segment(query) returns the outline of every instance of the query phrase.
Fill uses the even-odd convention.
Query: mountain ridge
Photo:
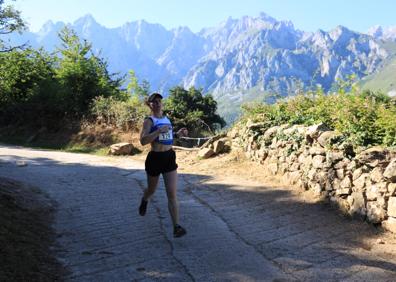
[[[153,90],[160,91],[166,94],[169,88],[177,85],[202,88],[205,93],[210,92],[217,98],[228,96],[233,101],[257,99],[266,101],[268,93],[275,93],[281,96],[289,96],[303,89],[310,89],[320,84],[327,92],[338,79],[345,79],[351,74],[355,74],[359,80],[378,71],[385,65],[388,58],[392,57],[392,52],[383,47],[384,42],[396,41],[396,29],[390,28],[374,27],[365,34],[353,31],[340,25],[329,31],[318,30],[314,32],[307,32],[296,29],[291,21],[279,21],[263,12],[257,17],[244,16],[238,19],[229,18],[214,27],[205,28],[195,34],[187,27],[179,27],[168,30],[160,24],[153,24],[143,20],[128,22],[117,28],[107,28],[101,25],[89,13],[70,24],[48,21],[37,33],[27,32],[20,37],[13,35],[16,43],[22,42],[26,38],[34,48],[43,45],[46,50],[53,51],[59,40],[56,33],[66,24],[75,30],[79,36],[91,42],[94,51],[101,54],[109,63],[110,71],[125,74],[132,68],[138,77],[149,81]],[[256,95],[248,95],[253,88]]]

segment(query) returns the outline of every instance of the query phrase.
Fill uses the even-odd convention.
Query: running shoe
[[[142,216],[144,216],[146,213],[148,201],[144,200],[144,198],[142,198],[141,201],[141,203],[139,207],[139,214]]]

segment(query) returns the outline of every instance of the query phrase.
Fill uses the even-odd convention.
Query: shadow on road
[[[375,274],[383,271],[386,278],[396,275],[396,240],[392,235],[363,221],[344,216],[334,207],[322,202],[316,203],[306,202],[289,188],[276,188],[259,185],[241,187],[240,183],[214,184],[205,184],[212,179],[203,176],[185,175],[187,179],[192,178],[187,192],[200,201],[226,222],[231,230],[247,244],[252,246],[265,257],[278,264],[284,270],[289,273],[297,273],[297,279],[343,279],[362,271]],[[386,238],[379,243],[378,238]]]
[[[58,204],[56,229],[58,233],[58,240],[62,248],[58,249],[59,257],[73,272],[73,279],[96,277],[120,279],[131,277],[138,280],[148,279],[181,280],[195,280],[196,274],[183,259],[181,253],[194,255],[198,238],[194,237],[194,244],[189,244],[189,235],[193,237],[195,228],[210,228],[204,224],[194,226],[196,213],[205,210],[213,217],[225,224],[230,234],[257,254],[272,262],[281,271],[298,280],[316,280],[320,279],[335,280],[361,276],[383,281],[396,274],[395,240],[371,225],[342,216],[333,208],[322,203],[307,203],[286,188],[278,188],[227,183],[215,184],[210,176],[187,174],[180,174],[180,185],[179,194],[182,218],[188,225],[190,232],[183,241],[173,241],[169,238],[168,222],[167,206],[162,182],[153,202],[157,210],[143,219],[137,215],[137,208],[145,182],[144,170],[128,166],[128,158],[114,158],[114,165],[99,157],[77,155],[76,160],[58,161],[51,157],[41,157],[33,158],[1,154],[0,159],[0,176],[22,181],[40,188],[48,193]],[[223,272],[220,266],[218,273],[205,273],[210,277],[240,277],[244,279],[261,280],[247,270],[234,267],[231,274]],[[377,239],[385,237],[389,240],[382,244],[375,243]],[[202,263],[209,264],[213,263],[201,257]],[[226,265],[230,258],[224,257],[222,263]],[[202,238],[203,242],[211,238]],[[174,262],[168,261],[169,256]],[[84,161],[89,159],[89,165]]]

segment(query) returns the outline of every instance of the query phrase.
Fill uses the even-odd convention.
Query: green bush
[[[92,53],[90,44],[85,41],[82,42],[72,30],[65,28],[59,34],[62,44],[57,54],[49,54],[41,49],[35,50],[31,48],[23,50],[14,50],[7,52],[0,52],[0,125],[19,124],[33,128],[44,126],[48,128],[58,129],[66,122],[78,121],[89,114],[89,106],[95,97],[112,97],[116,100],[127,100],[129,96],[125,91],[120,89],[121,80],[108,72],[106,62]]]
[[[33,121],[37,124],[42,123],[45,116],[53,117],[61,106],[59,102],[57,92],[58,84],[54,77],[54,58],[49,55],[42,50],[27,49],[22,51],[13,51],[0,54],[0,124],[5,124],[32,123]]]
[[[121,99],[125,97],[120,89],[121,83],[121,79],[112,77],[108,72],[107,67],[107,63],[92,53],[91,44],[86,41],[81,41],[74,31],[66,27],[60,31],[59,35],[62,45],[58,50],[60,56],[56,70],[56,78],[60,85],[61,96],[63,100],[62,103],[70,116],[82,117],[88,111],[89,105],[94,98],[99,96],[108,97],[113,96]]]
[[[178,86],[170,89],[170,94],[168,98],[164,100],[164,112],[171,120],[176,129],[183,127],[187,127],[192,136],[212,135],[214,131],[221,129],[225,126],[225,121],[217,113],[217,103],[211,95],[203,95],[201,90],[196,89],[193,87],[187,90]]]
[[[242,106],[243,112],[243,119],[250,119],[256,122],[268,122],[273,126],[287,123],[292,124],[299,124],[310,125],[323,122],[332,129],[337,131],[344,135],[347,141],[357,146],[381,145],[390,146],[396,146],[396,105],[389,97],[383,94],[370,91],[361,92],[351,87],[350,91],[340,91],[337,93],[326,95],[319,89],[315,92],[310,92],[305,95],[301,94],[287,100],[282,100],[273,105],[259,104],[246,104]]]
[[[106,124],[115,126],[122,129],[127,129],[140,127],[142,123],[145,116],[149,115],[149,110],[147,106],[140,100],[135,96],[130,98],[125,101],[121,100],[118,100],[113,97],[101,97],[101,96],[94,99],[91,105],[91,114],[98,120],[104,121]]]
[[[390,107],[386,107],[386,105],[381,105],[377,112],[377,119],[375,123],[377,130],[378,135],[381,139],[383,144],[387,146],[396,146],[396,106]]]

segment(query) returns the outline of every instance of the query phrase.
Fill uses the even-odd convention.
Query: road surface
[[[144,164],[129,157],[106,157],[39,150],[8,146],[0,146],[0,176],[22,181],[40,188],[58,203],[54,226],[57,236],[56,250],[58,258],[69,270],[66,281],[396,281],[396,242],[394,234],[381,233],[372,226],[360,221],[347,219],[326,205],[305,202],[288,188],[275,188],[252,184],[244,180],[228,182],[225,177],[218,181],[208,176],[189,174],[179,174],[179,196],[182,225],[188,230],[188,234],[181,238],[174,239],[162,180],[145,217],[138,216],[138,207],[145,184]]]

